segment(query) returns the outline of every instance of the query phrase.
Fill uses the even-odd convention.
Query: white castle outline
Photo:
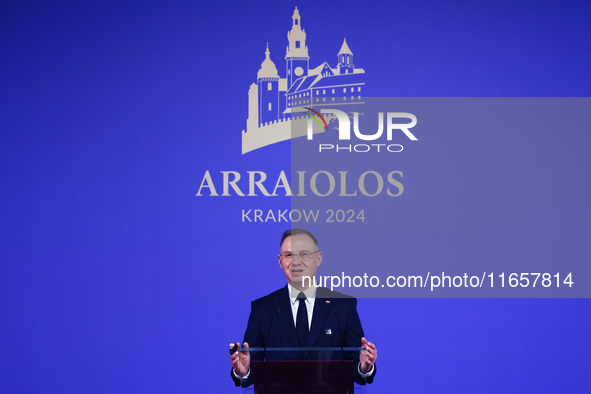
[[[310,118],[305,112],[307,108],[336,108],[353,104],[360,104],[365,83],[365,71],[361,68],[354,68],[353,55],[345,39],[337,56],[337,66],[332,68],[326,61],[313,69],[309,69],[309,58],[305,31],[301,26],[301,17],[296,6],[292,16],[292,29],[287,33],[288,43],[285,56],[286,66],[286,78],[280,78],[275,63],[271,60],[268,44],[265,53],[265,59],[262,63],[257,75],[257,81],[250,86],[248,93],[248,115],[246,129],[242,131],[242,154],[279,142],[306,135],[307,123]],[[325,131],[317,125],[313,129],[314,133]],[[330,116],[324,115],[329,121]]]

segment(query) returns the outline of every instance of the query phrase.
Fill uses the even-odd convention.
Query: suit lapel
[[[317,339],[323,327],[326,320],[330,314],[332,310],[332,304],[326,302],[326,298],[323,298],[323,291],[320,290],[323,288],[318,288],[317,293],[317,297],[315,301],[312,322],[310,332],[309,341],[307,346],[313,346]]]
[[[299,346],[298,342],[296,329],[293,320],[293,316],[290,303],[288,290],[286,285],[277,295],[273,301],[275,309],[279,308],[279,311],[277,313],[284,332],[287,336],[293,348]]]

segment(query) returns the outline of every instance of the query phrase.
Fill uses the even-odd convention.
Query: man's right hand
[[[237,375],[242,377],[246,375],[249,371],[250,359],[250,354],[248,351],[244,352],[237,351],[231,355],[231,360],[232,366],[234,370]],[[243,342],[243,348],[250,348],[247,342]],[[240,344],[239,342],[235,344],[240,348]]]

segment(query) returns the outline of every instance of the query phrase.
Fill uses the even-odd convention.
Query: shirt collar
[[[294,304],[297,302],[297,297],[300,292],[301,291],[297,289],[292,286],[292,285],[288,283],[288,290],[291,303]],[[310,302],[310,299],[315,299],[316,297],[317,288],[314,286],[310,287],[304,291],[305,296],[306,294],[307,299],[306,301]]]

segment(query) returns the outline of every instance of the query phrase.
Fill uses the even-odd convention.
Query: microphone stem
[[[332,310],[335,315],[337,319],[340,343],[342,360],[343,361],[343,365],[345,380],[346,389],[346,393],[349,394],[348,377],[345,360],[344,349],[343,350],[344,345],[344,341],[341,334],[340,323],[340,319],[336,310]]]

